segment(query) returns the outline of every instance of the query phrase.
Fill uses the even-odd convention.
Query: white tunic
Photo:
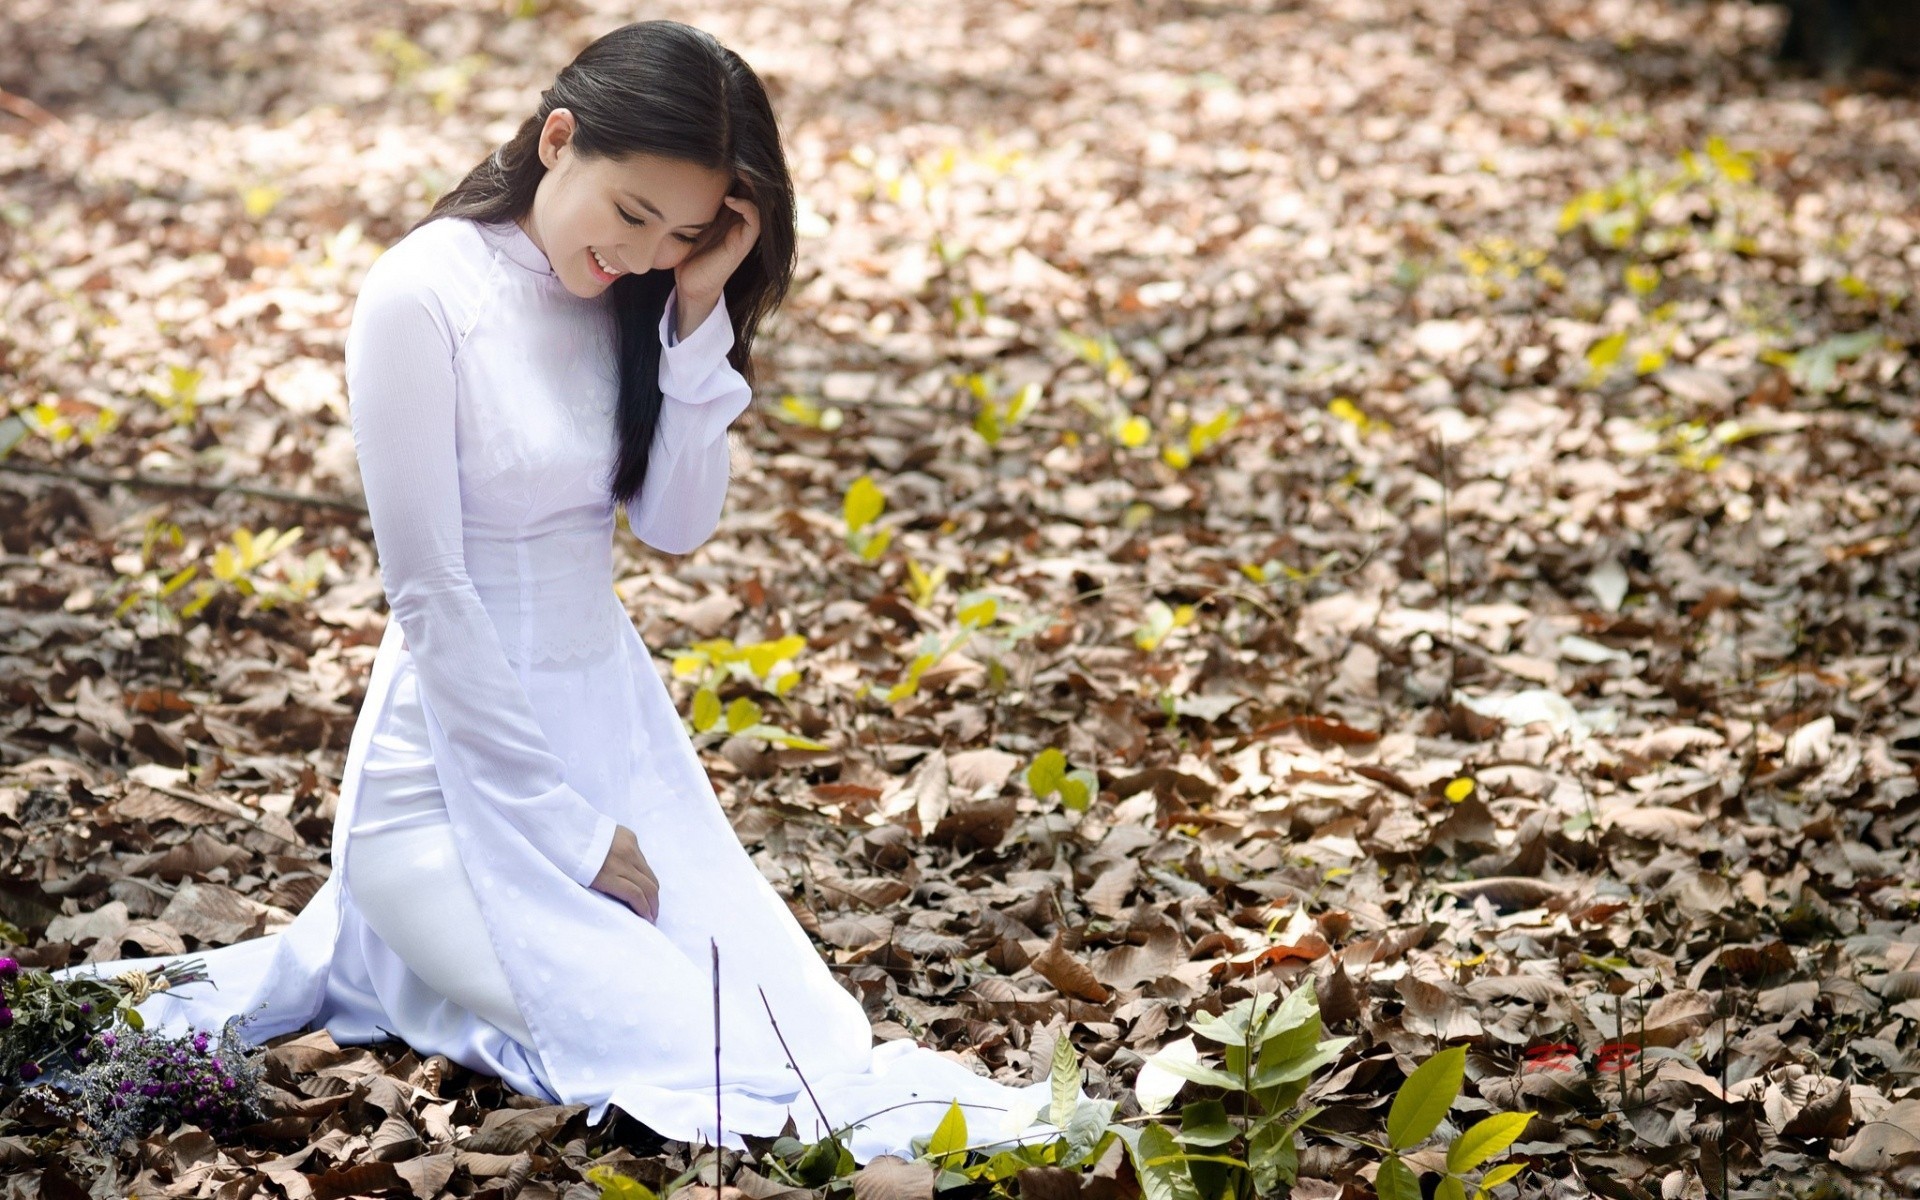
[[[1054,1128],[1026,1122],[1048,1102],[1047,1081],[1009,1088],[907,1039],[872,1047],[871,1026],[733,834],[649,653],[611,586],[615,513],[605,485],[615,455],[616,331],[607,297],[576,298],[520,226],[447,218],[427,223],[384,252],[365,276],[344,346],[350,410],[383,582],[392,610],[349,747],[334,825],[330,878],[292,923],[275,933],[201,953],[212,981],[153,996],[139,1008],[150,1025],[175,1033],[254,1011],[253,1041],[321,1024],[342,1045],[400,1037],[422,1054],[438,1053],[549,1102],[585,1103],[595,1124],[612,1103],[672,1139],[712,1142],[715,1072],[710,938],[720,947],[720,1082],[726,1145],[777,1132],[789,1116],[807,1140],[826,1132],[768,1018],[762,994],[819,1104],[836,1127],[876,1113],[850,1139],[857,1160],[908,1150],[959,1099],[976,1142],[1017,1134],[1044,1140]],[[345,855],[369,739],[382,730],[397,680],[410,672],[421,702],[448,820],[533,1046],[526,1046],[428,988],[365,924],[353,902]],[[727,427],[750,403],[749,387],[725,360],[733,338],[723,303],[695,332],[671,342],[672,301],[662,324],[662,411],[645,489],[626,510],[632,532],[657,549],[684,554],[712,535],[728,489]],[[590,887],[620,824],[633,830],[661,885],[657,924]],[[168,961],[158,956],[82,966],[58,974],[111,973]]]

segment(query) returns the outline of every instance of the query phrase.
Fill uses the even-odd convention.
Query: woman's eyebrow
[[[658,219],[663,221],[666,219],[663,213],[649,201],[635,193],[627,192],[624,196],[646,210]],[[703,230],[710,226],[713,221],[695,224],[689,223],[678,227],[681,228],[691,228],[699,230]]]

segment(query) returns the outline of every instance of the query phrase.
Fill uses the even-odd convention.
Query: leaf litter
[[[1891,1197],[1920,1182],[1920,699],[1916,698],[1915,238],[1920,116],[1912,91],[1831,89],[1766,61],[1782,13],[1761,5],[1377,0],[1134,7],[978,2],[933,8],[756,2],[682,13],[742,51],[774,87],[802,197],[800,277],[765,339],[767,394],[740,426],[729,511],[712,543],[676,559],[620,538],[618,591],[654,650],[806,636],[788,691],[735,675],[721,689],[825,752],[716,728],[696,740],[739,835],[885,1039],[913,1036],[1009,1081],[1043,1076],[1060,1037],[1081,1051],[1090,1091],[1137,1115],[1139,1064],[1251,991],[1313,985],[1330,1031],[1355,1039],[1314,1085],[1298,1195],[1364,1195],[1369,1159],[1334,1134],[1382,1135],[1397,1085],[1444,1045],[1467,1044],[1465,1092],[1448,1122],[1525,1108],[1523,1196],[1761,1194],[1770,1178]],[[389,6],[370,22],[318,5],[67,6],[24,0],[0,18],[0,88],[18,98],[0,141],[0,359],[10,406],[0,430],[2,932],[28,966],[186,952],[274,932],[321,886],[345,745],[385,617],[359,497],[338,362],[355,283],[379,250],[516,123],[553,67],[627,14],[597,3]],[[280,1038],[269,1052],[272,1117],[229,1146],[187,1127],[144,1140],[126,1188],[164,1195],[591,1195],[594,1163],[658,1187],[699,1156],[620,1119],[602,1128],[399,1043],[339,1048],[322,1031]],[[7,1196],[73,1195],[86,1167],[21,1104],[0,1113]],[[1138,1189],[1121,1167],[1021,1180],[1050,1195]],[[925,1193],[919,1167],[891,1163],[855,1179],[865,1194]],[[861,476],[886,502],[859,532],[842,515]],[[764,1198],[784,1187],[733,1160],[729,1192]],[[1027,768],[1048,749],[1066,765],[1042,794]]]

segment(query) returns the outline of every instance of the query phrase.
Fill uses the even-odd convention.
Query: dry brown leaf
[[[1057,933],[1046,949],[1032,960],[1031,965],[1034,970],[1064,994],[1095,1003],[1105,1003],[1110,995],[1109,989],[1100,983],[1091,969],[1065,949],[1063,935]]]

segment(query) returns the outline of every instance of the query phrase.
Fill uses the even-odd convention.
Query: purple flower
[[[17,977],[20,969],[17,960],[11,957],[0,957],[0,980],[11,981]]]
[[[23,1081],[30,1082],[35,1079],[42,1073],[42,1069],[38,1063],[33,1061],[29,1061],[22,1064],[19,1070],[20,1076]]]
[[[82,1002],[79,1006],[79,1011],[84,1014],[90,1014],[93,1010],[92,1002]]]
[[[116,1036],[109,1032],[100,1034],[100,1040],[105,1047],[110,1048],[114,1047],[117,1041]]]
[[[222,1076],[221,1081],[221,1085],[224,1090],[231,1090],[236,1086],[236,1082],[231,1076]]]
[[[0,1030],[9,1027],[14,1023],[15,1016],[12,1009],[0,1004]]]
[[[208,1039],[209,1035],[205,1032],[201,1031],[194,1036],[192,1043],[196,1052],[205,1053],[208,1043]]]

